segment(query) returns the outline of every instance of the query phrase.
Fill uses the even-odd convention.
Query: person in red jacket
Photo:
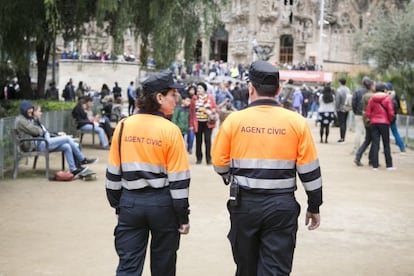
[[[207,93],[207,86],[204,82],[197,83],[197,93],[193,97],[190,106],[190,128],[193,129],[196,136],[196,157],[197,159],[196,164],[201,164],[203,158],[202,147],[203,137],[204,135],[205,149],[205,154],[207,166],[211,164],[211,154],[210,156],[212,131],[216,124],[216,120],[213,119],[217,113],[217,109],[215,101],[213,95]]]
[[[376,92],[369,100],[366,110],[366,115],[371,125],[372,137],[372,164],[373,170],[377,170],[379,166],[378,157],[380,138],[382,139],[383,143],[386,166],[388,170],[394,170],[391,154],[390,148],[389,133],[389,127],[393,119],[394,115],[394,111],[391,97],[385,93],[387,87],[383,84],[378,84],[376,88]]]

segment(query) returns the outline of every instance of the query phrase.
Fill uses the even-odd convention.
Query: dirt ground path
[[[396,147],[392,146],[395,171],[385,171],[383,153],[379,154],[382,168],[374,172],[368,166],[357,167],[352,163],[353,157],[350,153],[352,148],[353,133],[348,133],[346,144],[336,144],[340,129],[332,128],[329,144],[317,144],[323,175],[324,203],[321,209],[322,225],[317,231],[308,231],[304,224],[304,211],[306,207],[305,193],[299,180],[296,194],[302,208],[292,275],[306,276],[337,275],[414,275],[414,152],[410,151],[404,155],[400,155]],[[98,173],[98,180],[90,182],[78,180],[71,182],[51,182],[44,180],[44,170],[32,171],[29,166],[22,168],[16,181],[9,178],[0,180],[0,276],[41,276],[45,275],[62,276],[113,276],[118,261],[113,244],[113,231],[116,221],[114,213],[107,203],[104,186],[104,175],[108,151],[85,147],[84,152],[91,157],[99,157],[100,161],[89,167]],[[191,227],[190,234],[182,237],[177,264],[177,276],[209,275],[218,276],[234,275],[234,266],[229,244],[226,237],[229,228],[228,215],[225,205],[228,191],[211,167],[206,165],[195,165],[194,155],[190,157],[192,179],[190,193],[191,214],[190,219]],[[51,168],[59,169],[60,160],[56,159]],[[315,138],[319,130],[310,122]],[[150,275],[147,261],[144,275]],[[368,163],[364,155],[362,162]]]

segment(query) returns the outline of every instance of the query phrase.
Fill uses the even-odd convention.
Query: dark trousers
[[[115,230],[115,246],[119,259],[119,263],[116,276],[136,276],[142,274],[149,234],[151,233],[150,263],[151,273],[152,276],[174,276],[176,273],[176,252],[179,246],[180,235],[178,231],[178,223],[173,209],[171,196],[168,188],[160,189],[152,189],[146,188],[141,191],[133,191],[123,190],[120,202],[120,211],[118,219],[118,224]]]
[[[364,152],[372,142],[372,133],[371,128],[370,126],[366,126],[365,129],[365,139],[364,141],[358,149],[356,153],[356,155],[355,159],[358,161],[360,161]],[[371,146],[368,157],[369,163],[372,164],[372,146]]]
[[[103,128],[108,139],[108,142],[111,143],[112,136],[113,134],[113,130],[114,130],[111,125],[108,117],[104,117],[104,122],[100,122],[99,125],[102,129]]]
[[[347,122],[348,112],[344,112],[338,111],[340,112],[337,112],[339,128],[340,128],[340,139],[345,140],[346,131],[347,127]]]
[[[383,124],[373,124],[371,125],[372,137],[372,164],[373,168],[378,168],[379,164],[378,158],[379,152],[380,138],[382,138],[383,145],[384,147],[384,151],[386,166],[387,168],[393,166],[390,147],[389,134],[389,125]]]
[[[196,134],[196,155],[197,161],[201,162],[203,158],[202,147],[203,135],[204,137],[206,161],[208,163],[212,162],[211,161],[211,157],[210,153],[211,149],[211,143],[212,129],[207,127],[207,122],[198,122],[198,131]]]
[[[236,276],[282,276],[289,275],[291,271],[294,251],[298,226],[297,220],[300,212],[300,207],[292,194],[271,195],[255,194],[245,192],[241,192],[239,206],[230,206],[228,203],[228,209],[230,214],[231,228],[228,237],[232,247],[233,257],[237,267]]]
[[[128,109],[128,115],[132,115],[134,113],[135,105],[135,99],[133,98],[128,98],[128,104],[129,102]]]

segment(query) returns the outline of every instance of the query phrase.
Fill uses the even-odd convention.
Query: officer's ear
[[[253,98],[252,97],[256,92],[255,88],[254,87],[251,82],[249,82],[248,87],[249,98]]]
[[[161,106],[162,102],[162,95],[163,97],[162,93],[157,93],[155,96],[155,98],[159,105],[160,104]]]

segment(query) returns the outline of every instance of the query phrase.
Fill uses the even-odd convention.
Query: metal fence
[[[12,130],[14,127],[15,117],[9,117],[5,118],[1,118],[0,121],[0,178],[3,178],[5,172],[12,169],[13,165],[13,151]],[[46,112],[42,114],[42,121],[47,128],[52,132],[57,132],[61,131],[65,132],[70,135],[76,135],[76,127],[71,115],[71,110],[64,110],[62,111],[56,111]]]
[[[402,115],[397,115],[397,124],[400,135],[404,142],[409,148],[414,149],[414,116]],[[393,139],[392,135],[391,136]]]
[[[13,143],[11,139],[11,133],[14,126],[15,117],[0,118],[0,178],[3,178],[5,171],[11,170],[13,165]],[[46,112],[42,114],[42,121],[49,130],[55,132],[63,131],[70,135],[76,135],[77,133],[75,124],[71,114],[71,110],[66,110],[62,111],[58,111]],[[397,121],[398,129],[402,139],[409,148],[414,149],[414,116],[401,115],[397,115]],[[393,139],[392,134],[390,139]]]

